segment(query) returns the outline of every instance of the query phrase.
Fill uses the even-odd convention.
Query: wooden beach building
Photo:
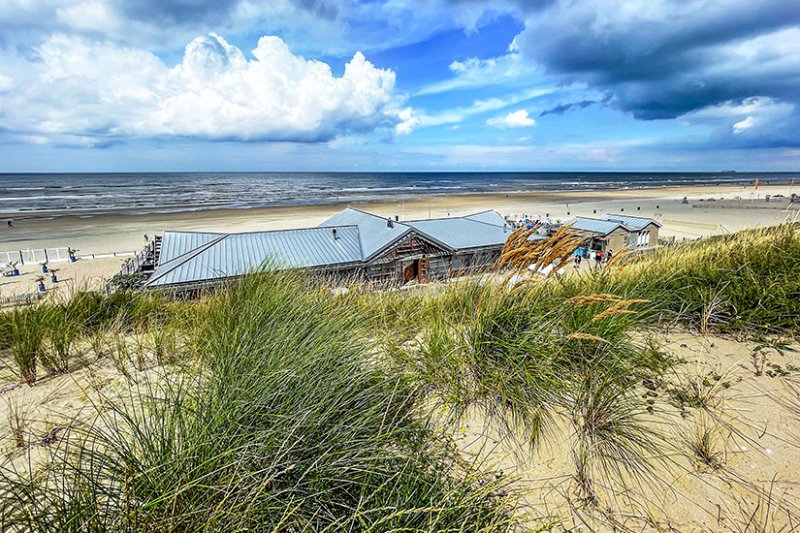
[[[571,230],[588,238],[587,247],[590,250],[605,252],[609,250],[619,251],[625,248],[633,250],[643,251],[657,246],[658,240],[658,235],[661,224],[650,218],[627,215],[606,213],[602,218],[576,217],[566,223],[571,225]]]
[[[489,210],[462,217],[401,221],[396,218],[386,218],[353,208],[346,208],[318,226],[311,228],[242,233],[204,233],[181,231],[165,231],[155,246],[152,263],[141,269],[150,275],[144,286],[149,288],[188,291],[213,285],[227,279],[241,276],[261,268],[294,269],[308,270],[337,281],[361,281],[380,284],[398,285],[413,281],[424,283],[478,271],[490,266],[499,255],[506,240],[513,230],[499,213]]]

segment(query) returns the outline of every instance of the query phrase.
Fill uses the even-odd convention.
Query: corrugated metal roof
[[[573,229],[606,235],[623,225],[622,223],[605,220],[581,217],[577,217],[567,223],[571,224]]]
[[[162,238],[161,249],[159,257],[159,264],[166,263],[220,237],[226,235],[221,233],[177,231],[165,231]]]
[[[506,225],[506,220],[497,211],[493,210],[485,211],[469,215],[462,217],[463,218],[476,221],[494,225],[503,227],[502,226]]]
[[[496,211],[486,211],[465,217],[387,223],[387,219],[348,207],[316,228],[232,234],[165,231],[159,263],[146,285],[152,287],[192,283],[243,275],[269,264],[278,268],[307,268],[364,263],[412,231],[451,250],[460,250],[503,245],[512,231]],[[335,229],[338,239],[332,237]]]
[[[495,225],[459,217],[457,218],[410,221],[405,223],[420,233],[454,250],[466,249],[504,244],[511,232],[511,228]]]
[[[370,258],[390,244],[406,234],[410,229],[406,224],[398,222],[392,222],[392,227],[388,227],[388,219],[349,207],[322,223],[319,227],[330,227],[344,225],[353,225],[358,226],[361,239],[361,245],[365,260]]]
[[[204,281],[246,274],[271,263],[277,267],[292,268],[303,268],[354,263],[361,263],[362,255],[358,228],[354,226],[335,227],[338,239],[333,239],[332,228],[317,228],[234,234],[225,235],[214,242],[201,245],[195,253],[187,253],[184,260],[172,261],[157,268],[147,283],[148,286],[160,286]]]
[[[661,228],[661,224],[652,219],[645,217],[641,217],[629,215],[613,214],[606,213],[604,216],[604,220],[619,222],[634,230],[641,230],[650,224],[654,224]]]

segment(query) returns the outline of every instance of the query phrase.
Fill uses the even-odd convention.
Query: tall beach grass
[[[82,530],[344,531],[351,530],[388,531],[501,531],[515,528],[514,499],[502,493],[503,479],[488,481],[484,471],[458,467],[451,447],[430,432],[418,416],[418,400],[406,382],[370,363],[371,342],[358,332],[359,317],[292,276],[268,275],[234,284],[207,301],[194,323],[192,350],[197,359],[194,374],[149,372],[131,387],[129,396],[97,404],[98,414],[90,423],[75,425],[51,458],[52,464],[40,475],[4,470],[0,491],[4,527],[45,531]]]

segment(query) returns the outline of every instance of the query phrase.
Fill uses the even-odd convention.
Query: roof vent
[[[387,227],[389,228],[393,228],[394,226],[394,224],[390,217],[388,220],[387,218]]]
[[[339,238],[338,234],[337,236],[337,231],[334,227],[334,229],[332,229],[332,235],[334,240],[338,240]]]

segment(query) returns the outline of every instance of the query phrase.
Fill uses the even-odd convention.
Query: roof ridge
[[[632,215],[619,213],[620,214],[610,213],[605,213],[604,216],[619,216],[623,217],[636,218],[646,220],[653,220],[652,218],[643,216],[636,215]]]
[[[502,226],[495,224],[490,223],[485,221],[472,219],[468,217],[473,215],[467,215],[463,216],[458,216],[442,218],[420,219],[407,221],[408,223],[429,222],[436,222],[450,220],[464,220],[469,222],[482,224],[493,227],[500,228],[505,228],[507,224],[505,224]],[[490,209],[489,211],[495,211]],[[474,214],[480,214],[479,212]]]
[[[201,234],[205,234],[216,235],[218,236],[227,234],[228,233],[213,231],[207,231],[185,230],[163,230],[163,233],[178,233]]]
[[[607,220],[614,220],[613,217],[619,217],[623,218],[619,221],[623,223],[626,227],[633,230],[639,229],[626,225],[622,219],[629,218],[635,219],[649,222],[643,228],[650,224],[654,224],[658,227],[662,227],[662,224],[653,218],[649,217],[633,215],[605,213]]]
[[[247,235],[269,233],[304,231],[315,230],[328,230],[339,228],[356,228],[358,231],[358,225],[354,224],[339,224],[341,225],[329,226],[318,226],[298,228],[275,229],[271,230],[250,231],[244,232],[227,233],[226,235]]]
[[[468,221],[483,224],[494,227],[503,228],[505,229],[508,225],[507,223],[502,226],[484,221],[480,220],[466,219],[464,220],[470,220]]]
[[[372,213],[368,211],[347,205],[343,210],[336,213],[323,222],[323,224],[329,220],[335,217],[348,209],[371,217],[383,221],[390,221],[394,224],[408,225],[403,222],[405,221],[395,220],[391,217],[386,217]],[[315,226],[318,227],[334,227],[332,226]]]

